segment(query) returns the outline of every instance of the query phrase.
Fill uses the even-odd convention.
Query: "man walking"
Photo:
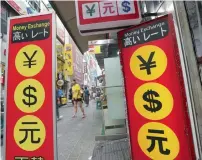
[[[81,118],[85,118],[85,115],[84,110],[82,106],[82,102],[81,89],[80,85],[75,81],[77,80],[73,80],[72,93],[72,99],[74,107],[74,113],[73,118],[75,118],[77,113],[78,107],[79,106],[83,114],[83,117]]]
[[[57,121],[61,119],[62,119],[63,116],[60,116],[59,112],[59,108],[61,104],[61,99],[62,91],[60,87],[56,88],[56,111]]]
[[[89,98],[90,94],[88,89],[85,85],[84,96],[84,100],[87,108],[89,105]]]

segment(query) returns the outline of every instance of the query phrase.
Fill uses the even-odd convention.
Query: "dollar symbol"
[[[148,102],[149,102],[149,106],[147,105],[143,105],[146,110],[151,112],[155,112],[160,110],[162,107],[162,103],[159,101],[154,99],[154,95],[155,97],[159,97],[159,94],[157,92],[150,90],[146,91],[143,95],[143,99]]]
[[[30,107],[32,105],[36,104],[37,100],[37,97],[35,95],[31,94],[31,90],[34,92],[38,91],[36,90],[37,89],[29,85],[28,87],[24,88],[23,93],[27,98],[28,96],[28,101],[27,101],[24,99],[22,100],[24,104]],[[31,98],[33,98],[32,102],[31,99]]]
[[[129,12],[131,10],[130,6],[130,2],[126,1],[123,1],[122,3],[123,11],[125,12]]]

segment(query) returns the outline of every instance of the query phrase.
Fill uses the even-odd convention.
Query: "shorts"
[[[75,102],[82,102],[82,98],[77,98],[79,99],[72,99],[73,104]]]

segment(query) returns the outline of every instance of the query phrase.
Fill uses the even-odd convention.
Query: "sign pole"
[[[57,145],[58,147],[57,138],[57,125],[56,108],[57,107],[56,104],[56,78],[55,74],[57,73],[57,56],[54,51],[55,51],[56,41],[56,25],[53,25],[52,28],[52,37],[53,35],[52,42],[52,66],[53,64],[52,71],[52,88],[54,91],[52,92],[53,102],[53,125],[55,129],[54,130],[54,140],[55,144],[54,149],[54,160],[57,160],[58,158],[58,154]],[[52,24],[56,24],[56,14],[52,14]]]

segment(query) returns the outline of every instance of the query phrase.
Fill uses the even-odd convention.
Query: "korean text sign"
[[[9,35],[7,71],[7,79],[6,122],[6,130],[5,134],[6,139],[5,148],[5,159],[8,160],[33,160],[31,159],[40,160],[54,160],[56,156],[55,153],[56,146],[55,129],[55,84],[55,57],[54,43],[55,37],[55,13],[46,13],[48,14],[17,17],[10,19],[9,24]]]
[[[175,33],[173,20],[171,14],[140,25],[118,32],[119,40],[119,44],[121,48],[121,59],[123,67],[126,99],[127,99],[128,117],[132,155],[132,159],[137,159],[146,160],[150,159],[161,160],[180,160],[184,159],[189,160],[195,159],[194,156],[192,137],[189,120],[187,112],[186,99],[184,85]]]
[[[98,1],[75,1],[76,5],[77,20],[77,24],[80,31],[83,35],[88,34],[99,34],[100,32],[104,33],[108,33],[125,27],[130,25],[139,24],[141,20],[141,16],[140,9],[138,1],[125,0],[121,0],[107,1],[102,0]]]

